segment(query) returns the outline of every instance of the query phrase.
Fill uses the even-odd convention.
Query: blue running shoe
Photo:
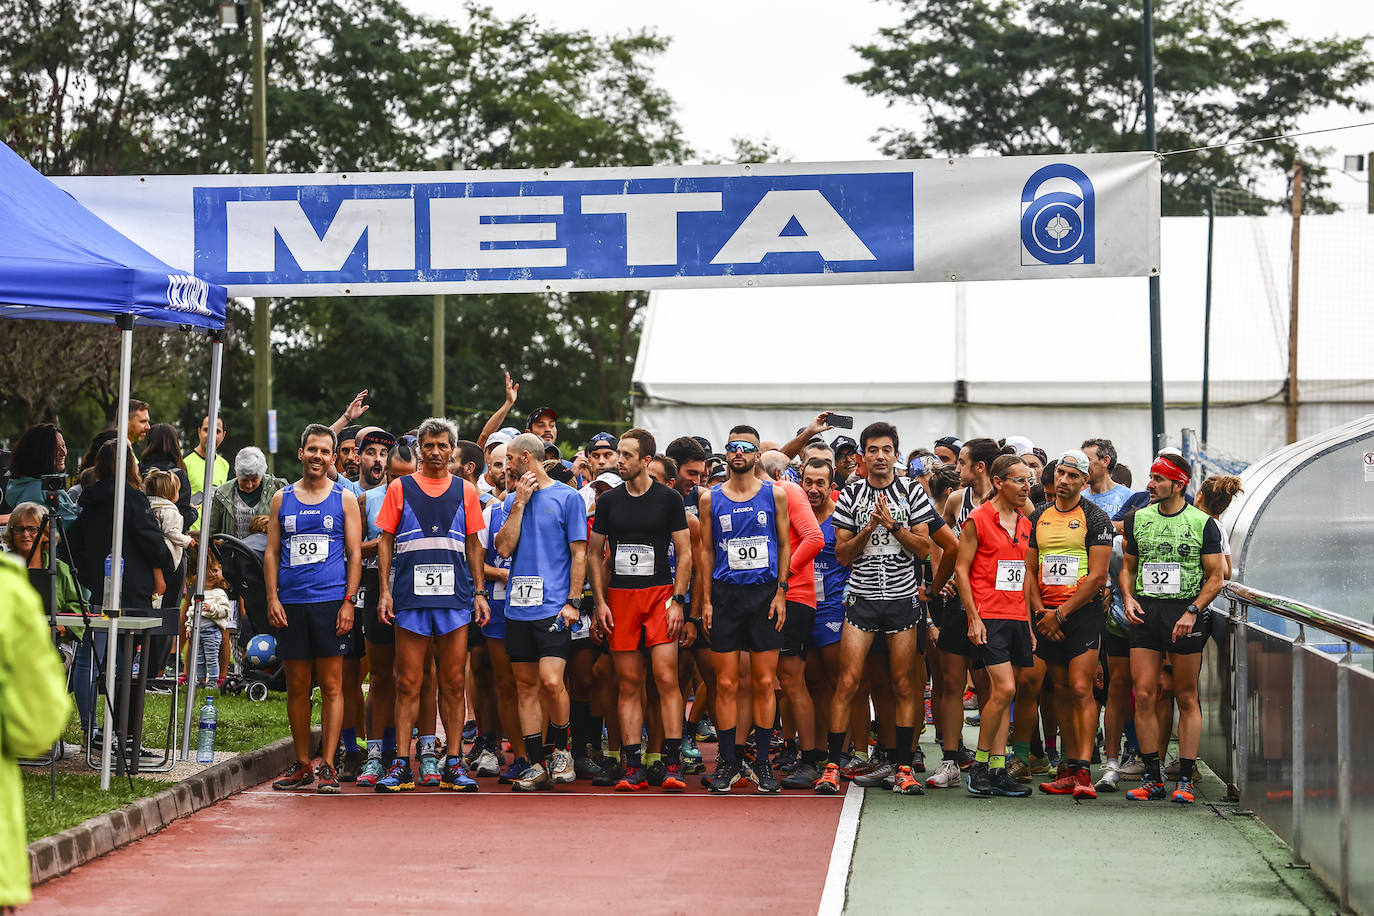
[[[426,754],[420,757],[420,770],[418,783],[420,786],[431,787],[440,785],[442,778],[442,771],[437,756]]]
[[[415,787],[414,776],[408,759],[396,758],[387,769],[385,775],[377,781],[374,791],[379,792],[390,792],[413,791]]]
[[[684,773],[691,774],[703,773],[705,769],[701,751],[697,746],[694,737],[684,739],[681,752],[681,760]]]
[[[461,757],[450,757],[443,769],[439,786],[441,790],[468,792],[476,792],[479,787],[477,782],[469,775]]]
[[[508,768],[497,777],[500,784],[511,784],[520,778],[530,767],[530,763],[522,756],[518,756],[513,760]]]
[[[357,786],[374,787],[385,774],[385,768],[380,757],[368,757],[356,781]]]

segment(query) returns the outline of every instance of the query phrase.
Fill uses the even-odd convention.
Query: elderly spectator
[[[180,443],[175,429],[171,424],[159,423],[151,427],[146,438],[143,453],[140,459],[139,472],[145,477],[151,469],[168,471],[176,477],[179,485],[178,498],[174,501],[183,521],[183,531],[190,531],[198,517],[198,513],[192,504],[190,491],[191,483],[182,455]]]
[[[268,475],[266,457],[258,447],[249,446],[239,452],[235,461],[235,478],[227,482],[216,490],[211,507],[210,534],[225,534],[241,539],[246,538],[250,532],[250,522],[255,515],[265,514],[274,494],[286,484],[286,480]]]
[[[65,474],[67,451],[65,440],[60,429],[55,424],[40,424],[25,431],[16,444],[11,461],[11,478],[6,489],[6,498],[10,505],[17,506],[24,501],[45,504],[41,481],[44,475]],[[57,508],[64,525],[72,525],[80,511],[64,488],[57,491]]]
[[[209,427],[209,417],[205,416],[198,430],[199,443],[194,450],[184,456],[185,468],[190,479],[193,503],[199,504],[199,495],[203,491]],[[212,489],[216,489],[228,481],[230,473],[230,463],[219,450],[226,436],[223,417],[217,417],[216,430],[216,454],[211,482]]]

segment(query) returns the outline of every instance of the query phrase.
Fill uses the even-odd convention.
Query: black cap
[[[357,447],[360,451],[369,444],[381,444],[388,450],[398,443],[396,437],[382,429],[375,428],[370,430],[356,443]]]
[[[602,448],[606,448],[614,451],[617,447],[618,441],[615,436],[608,432],[603,431],[597,433],[591,437],[585,449],[586,454],[590,454],[595,451]]]
[[[957,454],[961,449],[963,445],[963,441],[956,436],[945,436],[938,439],[933,443],[936,448],[942,446],[948,448]]]
[[[708,456],[712,454],[713,450],[710,442],[707,438],[700,436],[691,436],[701,446]]]
[[[552,407],[539,407],[530,414],[527,421],[527,429],[531,428],[533,423],[542,416],[547,414],[556,421],[559,415]]]
[[[554,443],[545,443],[545,453],[546,457],[556,457],[561,459],[561,452],[558,446]]]
[[[362,427],[359,425],[353,425],[345,427],[339,434],[338,441],[341,442],[356,439],[357,434]]]
[[[858,445],[856,441],[849,436],[839,435],[831,443],[831,447],[837,456],[844,451],[858,452]]]

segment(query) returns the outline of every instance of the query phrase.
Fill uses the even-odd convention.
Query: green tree
[[[884,153],[909,158],[986,153],[1008,155],[1119,151],[1144,148],[1142,28],[1140,4],[1098,0],[895,0],[904,13],[900,24],[880,30],[877,41],[857,49],[869,66],[848,78],[854,85],[912,113],[915,120],[880,132]],[[1158,149],[1179,150],[1294,132],[1305,114],[1327,106],[1343,106],[1363,113],[1373,107],[1364,92],[1374,75],[1365,37],[1307,40],[1291,36],[1281,20],[1248,18],[1239,11],[1239,0],[1160,0],[1155,5],[1156,116]],[[1297,156],[1305,159],[1309,209],[1328,208],[1320,193],[1327,184],[1314,152],[1292,141],[1274,141],[1167,157],[1164,166],[1164,212],[1200,212],[1208,187],[1254,187],[1261,173],[1282,174]]]

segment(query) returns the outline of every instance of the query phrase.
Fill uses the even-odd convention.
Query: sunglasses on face
[[[1028,484],[1032,479],[1028,477],[1015,477],[1013,478],[1006,478],[1005,480],[1019,486]]]
[[[731,441],[726,444],[724,448],[727,453],[736,452],[751,453],[757,451],[758,446],[752,443],[745,441]]]

